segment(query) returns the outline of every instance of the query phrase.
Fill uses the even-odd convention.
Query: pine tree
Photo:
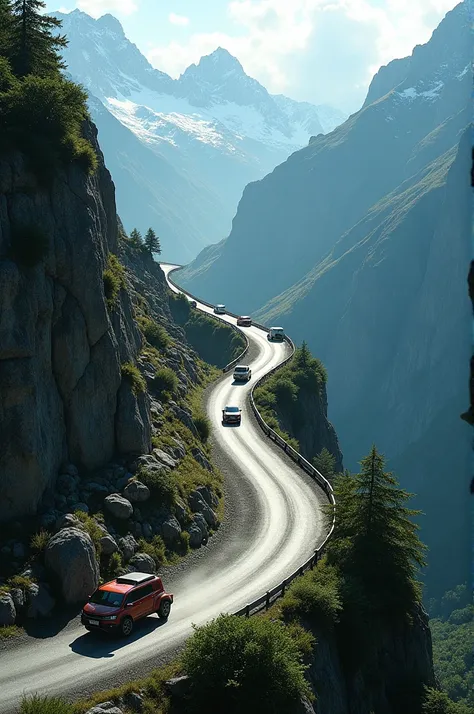
[[[374,607],[383,611],[387,609],[391,612],[407,612],[420,595],[419,584],[416,579],[417,568],[425,565],[423,555],[425,548],[418,536],[418,526],[411,520],[421,512],[406,507],[412,495],[401,489],[393,475],[385,470],[385,459],[373,446],[368,456],[361,461],[360,474],[340,476],[335,482],[336,514],[335,529],[328,547],[328,561],[338,565],[344,573],[361,581],[365,592]],[[328,508],[328,519],[332,520],[332,514]]]
[[[10,0],[0,0],[0,56],[4,57],[8,56],[9,52],[11,31],[12,13]]]
[[[298,351],[298,360],[301,367],[306,368],[310,362],[312,358],[312,356],[307,344],[304,340],[301,346]]]
[[[140,232],[135,228],[130,232],[130,241],[133,246],[137,248],[143,248],[143,240]]]
[[[336,473],[335,468],[336,462],[336,458],[324,447],[321,451],[313,460],[314,465],[327,480],[332,481]]]
[[[150,227],[147,232],[145,236],[144,243],[146,249],[150,254],[154,253],[161,254],[161,250],[160,241],[154,230]]]
[[[9,52],[9,57],[14,72],[19,78],[31,74],[42,76],[55,74],[65,67],[58,52],[67,45],[66,37],[53,33],[55,29],[61,27],[61,21],[56,18],[40,13],[46,6],[44,0],[13,0],[12,5],[11,44]]]

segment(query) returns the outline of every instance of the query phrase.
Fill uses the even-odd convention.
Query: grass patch
[[[155,562],[157,568],[167,563],[166,550],[165,544],[161,536],[154,536],[153,540],[149,542],[142,538],[139,541],[139,548],[138,552],[146,553],[148,555],[152,557]]]
[[[342,602],[340,592],[340,575],[334,566],[328,566],[323,558],[313,570],[298,578],[291,584],[287,592],[278,605],[282,616],[286,621],[301,617],[323,624],[335,625],[339,619],[339,614],[342,609]]]
[[[177,392],[178,386],[178,377],[172,369],[168,367],[159,367],[153,379],[153,388],[158,392],[159,396],[163,398],[167,401]]]
[[[121,364],[121,370],[122,378],[130,384],[132,391],[136,396],[141,393],[145,392],[146,388],[146,383],[144,378],[137,366],[130,362]]]
[[[95,520],[90,516],[82,511],[75,511],[74,515],[80,522],[85,530],[89,535],[94,545],[97,557],[99,558],[101,554],[101,538],[103,537],[104,533]]]
[[[24,591],[28,590],[31,585],[36,582],[36,580],[27,576],[19,575],[14,575],[7,580],[7,586],[11,589],[18,588]]]
[[[164,327],[163,327],[153,320],[147,317],[141,316],[137,318],[137,322],[148,343],[153,347],[159,350],[163,350],[171,344],[171,339]]]
[[[34,695],[23,697],[20,707],[20,714],[72,714],[72,707],[62,697],[53,697],[34,694]]]
[[[11,255],[14,260],[25,267],[33,267],[40,263],[48,253],[49,243],[47,236],[35,225],[28,226],[16,226],[12,229],[11,242]]]
[[[30,546],[33,551],[37,553],[42,553],[47,546],[52,536],[48,531],[42,529],[37,533],[33,535],[30,542]]]
[[[147,486],[151,493],[151,497],[154,503],[159,503],[171,507],[176,501],[177,493],[173,476],[173,472],[163,469],[155,469],[142,466],[137,473],[137,479]]]
[[[9,626],[0,626],[0,639],[10,639],[20,635],[22,630],[17,626],[13,625]]]
[[[109,252],[107,266],[103,273],[103,279],[104,293],[109,310],[113,310],[116,305],[119,295],[121,289],[126,287],[125,275],[125,271],[117,256]]]

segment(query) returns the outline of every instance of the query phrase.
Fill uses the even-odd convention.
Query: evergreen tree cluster
[[[87,108],[87,95],[80,86],[66,79],[61,72],[65,68],[60,52],[67,44],[66,37],[60,34],[61,21],[44,13],[46,5],[42,0],[0,0],[0,152],[5,153],[15,148],[21,150],[30,161],[31,167],[41,178],[51,178],[56,166],[76,161],[89,173],[93,172],[98,164],[94,149],[82,134],[84,122],[89,116]]]
[[[354,589],[362,593],[366,610],[375,614],[387,615],[391,618],[410,613],[414,604],[421,600],[421,586],[417,579],[417,570],[425,565],[424,556],[425,548],[418,536],[419,527],[413,519],[421,513],[409,508],[408,503],[412,495],[399,487],[397,480],[391,473],[385,470],[385,460],[374,445],[369,454],[361,462],[361,468],[358,474],[345,473],[334,479],[335,508],[327,507],[328,528],[332,521],[335,509],[335,527],[327,549],[328,563],[337,566],[346,580]]]
[[[141,233],[135,228],[130,232],[129,241],[135,247],[151,255],[154,253],[159,255],[161,252],[160,240],[153,229],[150,227],[147,231],[144,238],[143,238]]]

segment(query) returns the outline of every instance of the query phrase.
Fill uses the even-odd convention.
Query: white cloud
[[[341,0],[232,0],[228,4],[228,17],[236,30],[227,33],[217,32],[193,34],[186,43],[172,42],[149,50],[148,57],[153,65],[176,77],[191,63],[198,62],[201,56],[210,53],[220,45],[239,58],[247,73],[259,80],[272,92],[298,93],[296,85],[298,78],[295,65],[301,66],[306,57],[316,53],[320,65],[305,69],[307,88],[309,79],[316,86],[322,73],[332,73],[331,57],[337,65],[338,55],[346,57],[346,83],[363,98],[371,78],[380,66],[395,58],[409,55],[415,45],[425,43],[446,12],[454,7],[459,0]],[[324,45],[328,49],[327,60],[313,50],[318,45]],[[319,101],[326,101],[328,97],[318,97]]]
[[[188,17],[176,14],[172,12],[172,13],[169,14],[168,19],[170,23],[175,25],[182,26],[188,26],[190,21]]]
[[[119,13],[123,15],[130,15],[137,11],[138,7],[138,3],[134,0],[78,0],[77,7],[95,18],[101,17],[104,13]]]

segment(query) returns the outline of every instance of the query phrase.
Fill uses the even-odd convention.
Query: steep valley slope
[[[339,434],[346,467],[353,469],[375,440],[406,488],[417,493],[417,505],[423,509],[423,537],[430,546],[428,580],[431,592],[439,594],[466,578],[468,563],[468,515],[465,497],[471,446],[468,427],[461,420],[468,380],[470,310],[464,287],[469,254],[470,199],[469,194],[469,119],[471,45],[467,2],[447,14],[426,45],[416,47],[411,57],[391,63],[376,74],[362,109],[328,135],[313,138],[308,147],[293,154],[264,179],[246,187],[228,239],[205,249],[180,277],[184,286],[212,301],[224,303],[267,322],[283,325],[299,343],[304,339],[328,369],[329,416]],[[234,279],[237,260],[239,264],[239,281]]]

